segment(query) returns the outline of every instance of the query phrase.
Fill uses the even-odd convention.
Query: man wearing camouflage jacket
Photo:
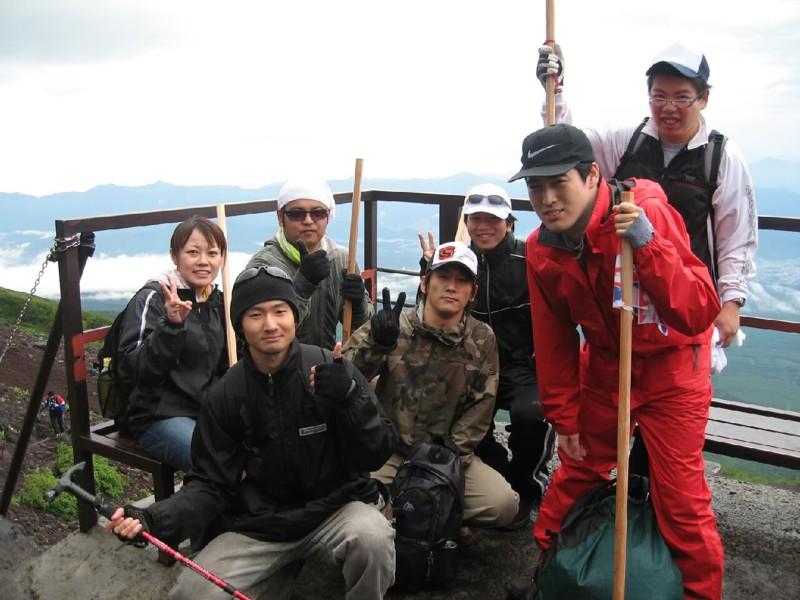
[[[472,251],[461,242],[448,242],[437,247],[428,269],[421,282],[422,297],[413,309],[402,311],[405,293],[399,294],[395,308],[391,307],[388,288],[383,291],[383,309],[351,336],[344,353],[369,380],[377,376],[376,394],[385,412],[393,422],[399,434],[399,440],[392,457],[372,476],[389,486],[412,445],[439,436],[448,436],[458,449],[465,468],[464,522],[489,526],[501,526],[511,522],[517,511],[519,498],[504,478],[474,454],[474,449],[486,434],[493,414],[499,375],[499,361],[496,340],[490,326],[471,317],[468,307],[476,295],[477,259]]]

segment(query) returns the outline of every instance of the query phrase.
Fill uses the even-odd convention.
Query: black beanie
[[[231,315],[231,320],[236,331],[241,331],[241,320],[245,311],[255,305],[266,301],[283,300],[291,306],[295,317],[295,324],[299,320],[297,299],[292,281],[284,271],[277,267],[258,267],[244,270],[238,277],[233,287],[230,307]]]

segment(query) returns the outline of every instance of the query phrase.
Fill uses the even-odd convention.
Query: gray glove
[[[309,254],[306,244],[303,240],[297,240],[296,245],[300,255],[300,264],[298,269],[303,276],[313,285],[319,285],[320,282],[330,276],[330,263],[327,258],[327,254],[325,250],[320,249],[313,253]]]
[[[543,87],[546,89],[546,83],[548,76],[555,75],[555,92],[559,93],[563,90],[564,72],[564,59],[559,44],[555,43],[552,46],[548,45],[544,45],[539,48],[539,57],[536,70],[536,75]]]
[[[654,234],[654,229],[647,216],[643,208],[639,213],[636,218],[622,234],[622,237],[629,240],[633,249],[638,249],[643,247],[649,243],[652,239]]]

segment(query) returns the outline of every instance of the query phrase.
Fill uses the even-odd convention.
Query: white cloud
[[[0,6],[0,113],[4,116],[0,190],[38,194],[85,189],[103,183],[138,185],[160,180],[178,184],[228,184],[254,187],[310,172],[329,178],[350,177],[356,156],[364,157],[368,177],[435,177],[461,172],[510,173],[516,164],[521,137],[540,125],[539,108],[544,93],[533,75],[539,42],[544,38],[544,3],[410,0],[401,4],[362,0],[285,2],[186,0],[103,1],[5,0]],[[762,0],[757,11],[695,0],[674,0],[671,4],[610,0],[603,2],[564,3],[557,6],[556,35],[566,54],[566,85],[577,117],[592,124],[638,121],[646,113],[644,75],[650,56],[678,37],[701,40],[711,63],[714,89],[707,113],[715,126],[736,140],[750,160],[793,152],[800,124],[794,105],[798,90],[798,59],[793,47],[800,15],[797,2]]]

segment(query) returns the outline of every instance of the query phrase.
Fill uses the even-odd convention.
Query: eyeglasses
[[[248,268],[241,272],[236,278],[234,285],[236,285],[256,277],[262,270],[271,276],[287,280],[292,281],[288,274],[280,268],[272,266],[261,266],[259,267],[254,267]]]
[[[488,200],[490,204],[495,205],[501,205],[508,206],[508,201],[503,197],[499,195],[488,195],[488,196],[477,194],[473,194],[467,197],[467,202],[471,204],[480,204],[484,199]]]
[[[663,107],[670,104],[680,108],[687,108],[691,106],[704,95],[702,91],[698,95],[691,99],[686,98],[668,99],[662,96],[649,96],[649,102],[652,106],[659,107]]]
[[[283,214],[291,221],[298,222],[305,221],[306,215],[310,215],[313,221],[321,221],[329,217],[329,211],[324,208],[314,208],[309,210],[305,210],[300,208],[293,208],[288,210],[282,209]]]

